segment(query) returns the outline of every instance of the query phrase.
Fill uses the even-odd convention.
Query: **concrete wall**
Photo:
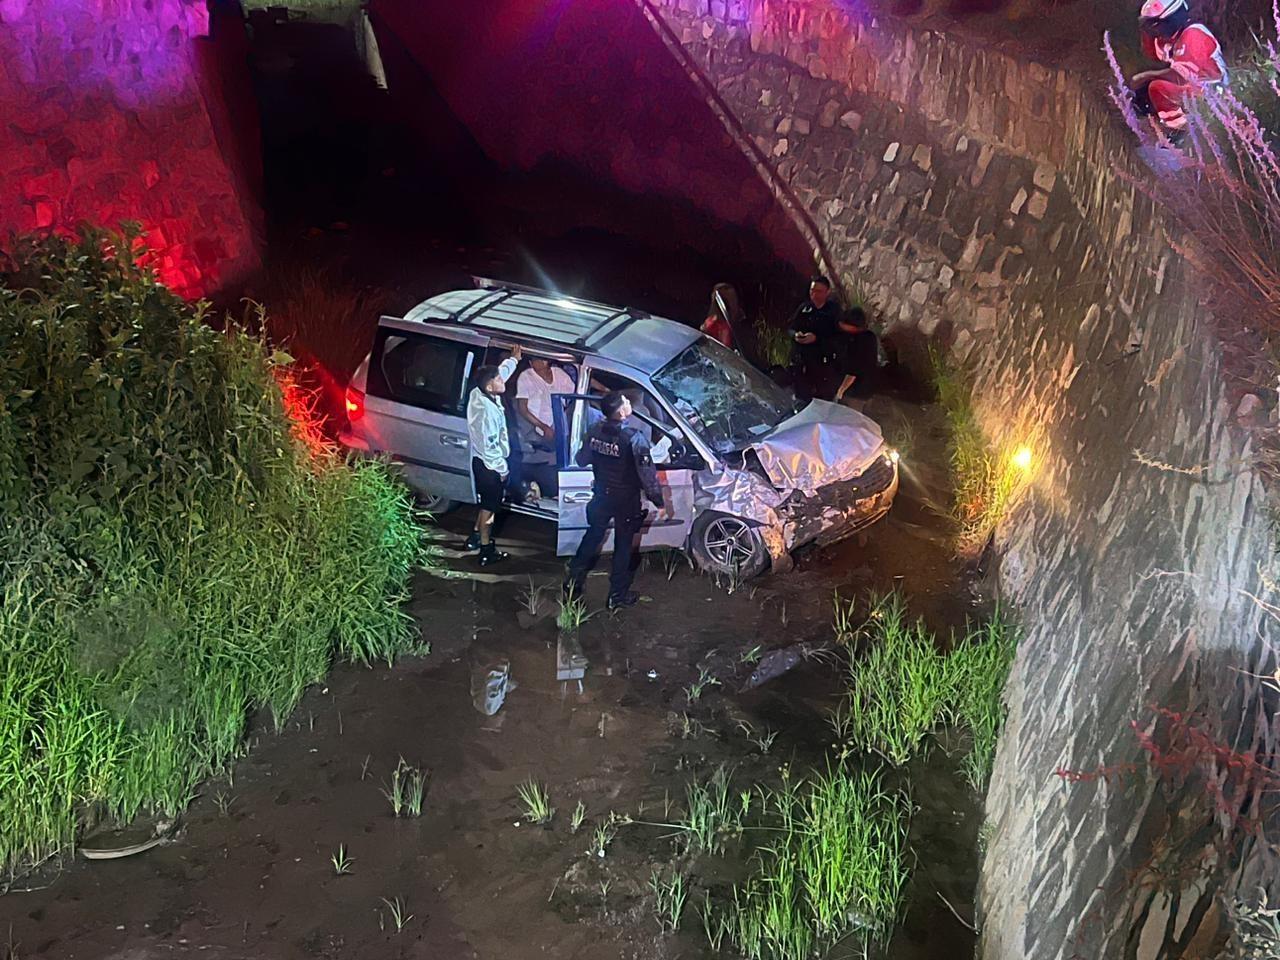
[[[1001,590],[1024,612],[1027,630],[1008,689],[1010,714],[987,804],[994,828],[984,867],[981,901],[984,958],[1206,957],[1220,922],[1213,889],[1269,876],[1260,849],[1232,847],[1229,862],[1215,861],[1215,842],[1238,816],[1214,808],[1201,780],[1149,762],[1130,724],[1150,727],[1156,707],[1201,711],[1216,737],[1275,756],[1274,703],[1260,712],[1257,675],[1274,672],[1273,622],[1245,592],[1268,598],[1275,545],[1248,431],[1266,417],[1269,395],[1245,397],[1223,375],[1218,344],[1184,263],[1170,251],[1168,221],[1132,184],[1147,174],[1132,159],[1130,139],[1098,91],[1070,74],[896,21],[862,19],[830,0],[639,0],[673,56],[714,89],[714,97],[771,160],[766,174],[795,192],[845,277],[860,280],[900,338],[913,334],[949,344],[974,377],[980,414],[995,444],[1031,443],[1036,454],[1031,488],[998,533]],[[1073,782],[1054,771],[1095,771],[1105,765],[1116,774]]]
[[[203,0],[0,0],[0,209],[0,233],[73,229],[83,221],[111,227],[127,219],[141,223],[155,252],[154,264],[162,281],[184,296],[200,296],[237,282],[257,263],[257,115],[247,84],[243,23],[236,10],[217,5],[216,29],[211,36],[209,11]]]

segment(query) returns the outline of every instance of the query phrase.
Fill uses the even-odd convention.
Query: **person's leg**
[[[508,555],[497,550],[492,537],[495,516],[502,503],[504,478],[481,463],[474,463],[473,468],[480,507],[477,518],[477,528],[479,543],[479,563],[484,566],[507,559]]]
[[[1186,128],[1187,119],[1183,109],[1184,98],[1190,90],[1190,86],[1177,84],[1166,80],[1158,79],[1150,82],[1147,89],[1151,105],[1162,126],[1168,131],[1180,131]]]
[[[1140,116],[1146,117],[1154,114],[1155,110],[1151,102],[1149,89],[1151,81],[1146,79],[1132,88],[1132,102],[1136,113]]]
[[[613,601],[620,601],[622,605],[630,605],[630,589],[633,577],[632,562],[636,538],[641,526],[641,506],[639,496],[628,498],[614,510],[615,543],[611,569],[610,588],[609,598]]]
[[[846,392],[853,384],[856,378],[850,375],[846,374],[842,377],[842,381],[835,394],[834,401],[838,403],[842,401]]]
[[[600,550],[607,533],[610,514],[597,497],[588,505],[586,510],[588,527],[569,565],[568,576],[565,583],[566,590],[572,588],[575,596],[581,597],[585,588],[586,577]]]

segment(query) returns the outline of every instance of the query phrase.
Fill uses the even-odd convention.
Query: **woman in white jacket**
[[[509,470],[508,459],[510,452],[506,412],[501,399],[507,382],[514,373],[521,358],[521,348],[517,345],[510,356],[497,366],[485,365],[477,371],[467,405],[467,419],[472,461],[472,471],[479,508],[476,527],[466,545],[470,549],[479,548],[479,565],[486,566],[507,559],[509,555],[498,551],[492,541],[492,528],[495,515],[501,506]]]

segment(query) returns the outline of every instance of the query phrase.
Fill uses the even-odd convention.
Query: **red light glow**
[[[345,394],[345,408],[348,421],[353,423],[361,419],[364,413],[364,394],[352,387],[348,387]]]

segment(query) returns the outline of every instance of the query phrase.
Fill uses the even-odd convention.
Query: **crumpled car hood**
[[[798,413],[781,423],[768,435],[748,448],[755,452],[770,481],[784,494],[797,489],[811,496],[821,486],[850,479],[858,475],[872,463],[883,443],[882,431],[875,421],[848,407],[826,401],[814,400]]]

